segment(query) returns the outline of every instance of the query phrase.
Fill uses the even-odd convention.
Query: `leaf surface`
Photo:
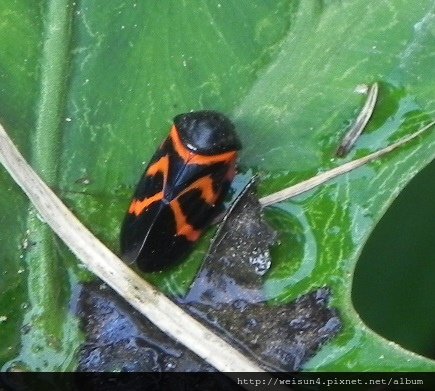
[[[140,2],[116,0],[108,4],[86,0],[20,1],[4,0],[0,6],[0,119],[33,166],[88,227],[111,248],[117,252],[119,227],[133,188],[150,156],[166,135],[174,114],[203,108],[224,111],[234,120],[244,145],[240,160],[241,169],[253,169],[261,175],[260,194],[269,194],[356,157],[375,151],[414,131],[434,117],[435,103],[433,92],[435,76],[434,1],[425,0],[416,5],[404,0],[369,3],[361,0],[334,2],[316,0],[239,2],[187,1]],[[424,136],[386,157],[301,196],[267,209],[267,216],[279,231],[281,244],[273,250],[274,265],[264,285],[271,301],[288,301],[315,288],[328,285],[345,324],[342,335],[324,347],[307,365],[308,370],[372,370],[399,371],[435,370],[435,364],[377,336],[362,323],[350,302],[353,269],[366,239],[390,203],[413,176],[434,158],[435,137],[432,131]],[[2,228],[0,255],[4,266],[0,275],[0,315],[7,317],[0,324],[0,361],[5,368],[13,365],[31,369],[59,370],[75,368],[74,353],[82,339],[78,325],[67,306],[78,280],[90,278],[32,209],[23,195],[4,172],[0,172],[0,204]],[[376,82],[380,84],[379,99],[372,120],[346,160],[334,158],[334,153],[349,124],[363,104],[364,97],[354,91],[358,85]],[[156,276],[145,276],[168,292],[186,289],[208,243],[206,238],[194,255],[179,269]]]

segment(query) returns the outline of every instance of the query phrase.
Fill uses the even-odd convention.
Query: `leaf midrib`
[[[58,181],[58,169],[62,145],[61,120],[64,110],[65,98],[67,87],[73,4],[70,0],[50,0],[41,13],[45,14],[43,31],[40,70],[40,95],[36,113],[36,126],[32,135],[31,158],[32,165],[38,173],[49,186],[55,185]],[[62,330],[59,324],[60,295],[59,266],[56,244],[52,231],[45,223],[40,220],[34,210],[30,209],[27,218],[27,235],[32,246],[28,251],[25,259],[28,266],[28,276],[29,295],[31,306],[26,318],[34,327],[32,333],[24,338],[34,339],[36,335],[47,342],[60,341]],[[32,350],[32,343],[22,344]],[[20,354],[27,355],[25,347]]]

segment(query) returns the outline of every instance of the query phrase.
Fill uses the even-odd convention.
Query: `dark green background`
[[[429,357],[435,358],[435,208],[435,162],[432,162],[413,179],[393,203],[376,227],[364,248],[356,268],[353,289],[353,301],[363,320],[377,332],[409,349]]]

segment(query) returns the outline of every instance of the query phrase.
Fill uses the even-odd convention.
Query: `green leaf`
[[[335,2],[315,0],[300,1],[280,0],[247,2],[181,1],[140,2],[115,0],[110,3],[60,0],[20,1],[4,0],[0,5],[0,119],[32,165],[88,227],[112,249],[118,251],[118,229],[134,185],[150,157],[167,132],[174,114],[204,108],[220,110],[232,116],[245,146],[240,159],[241,168],[253,168],[261,174],[261,194],[268,194],[343,163],[333,155],[348,124],[357,114],[365,99],[354,92],[358,84],[380,83],[379,99],[372,120],[347,160],[370,153],[418,129],[433,116],[435,105],[433,91],[435,76],[434,1],[424,0],[417,5],[405,0],[368,3],[362,0]],[[328,285],[345,324],[343,333],[319,352],[307,365],[308,370],[435,370],[435,364],[377,336],[362,323],[351,304],[352,273],[366,239],[390,203],[413,176],[434,158],[435,135],[430,132],[402,149],[295,199],[270,208],[266,214],[279,230],[282,244],[273,250],[274,263],[264,287],[272,301],[288,301],[316,287]],[[1,275],[0,316],[7,317],[0,325],[0,361],[4,368],[15,366],[32,369],[59,370],[75,368],[75,352],[82,339],[77,323],[67,306],[78,280],[89,277],[39,217],[3,170],[0,174],[0,219],[3,229],[0,239]],[[186,288],[199,261],[193,257],[181,268],[158,276],[145,276],[169,292]]]

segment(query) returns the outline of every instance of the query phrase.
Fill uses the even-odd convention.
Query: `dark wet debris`
[[[78,314],[86,334],[86,342],[81,350],[78,371],[97,371],[110,372],[114,371],[143,372],[156,371],[161,372],[184,371],[214,371],[213,367],[205,363],[182,345],[171,340],[162,332],[121,298],[113,290],[102,284],[91,283],[84,286],[80,294]]]
[[[196,317],[206,323],[226,339],[239,347],[249,356],[259,359],[262,366],[273,371],[298,371],[304,362],[314,355],[318,348],[340,331],[341,323],[335,311],[327,307],[329,293],[327,289],[320,289],[300,297],[294,302],[284,306],[273,306],[261,303],[249,303],[241,301],[236,301],[230,304],[221,304],[215,307],[196,303],[186,306],[186,309]],[[321,294],[325,299],[320,301],[316,298]]]
[[[296,371],[342,328],[337,310],[328,307],[330,292],[327,288],[319,288],[300,297],[292,303],[276,306],[266,303],[262,292],[263,276],[271,264],[269,247],[277,241],[277,235],[264,220],[254,187],[250,186],[231,211],[221,226],[206,258],[203,267],[185,298],[173,298],[180,306],[207,325],[266,369],[276,371]],[[79,298],[77,311],[82,323],[87,339],[81,351],[78,371],[138,371],[175,372],[213,371],[214,369],[188,350],[165,335],[141,315],[134,310],[105,285],[89,284],[84,286]]]

